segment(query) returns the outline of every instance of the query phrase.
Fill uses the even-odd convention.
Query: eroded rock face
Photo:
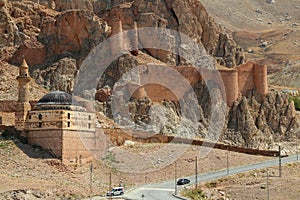
[[[42,85],[47,88],[51,91],[57,90],[61,91],[65,91],[69,93],[72,93],[74,84],[74,77],[76,76],[77,70],[77,63],[76,59],[67,57],[63,58],[56,62],[44,68],[37,68],[37,69],[33,71],[32,76],[36,81],[39,85]]]
[[[269,148],[274,142],[294,140],[293,131],[299,127],[299,122],[296,115],[293,103],[288,101],[288,95],[281,93],[269,93],[265,98],[261,98],[256,92],[249,92],[249,96],[243,98],[232,106],[228,118],[228,129],[227,134],[224,139],[230,140],[236,144],[254,148]]]
[[[70,54],[79,60],[81,60],[86,57],[93,47],[94,47],[107,37],[107,35],[109,32],[109,28],[106,23],[101,19],[94,15],[92,12],[79,10],[74,10],[66,12],[56,16],[54,20],[47,23],[42,28],[38,38],[41,43],[45,45],[47,52],[47,58],[52,58],[58,56],[62,54]]]
[[[2,2],[2,6],[0,6],[0,47],[10,47],[15,45],[19,42],[20,38],[18,38],[18,29],[12,18],[9,13],[9,10],[5,6],[4,2]]]
[[[169,28],[184,34],[188,36],[197,42],[202,44],[210,55],[219,57],[219,63],[223,64],[224,66],[231,67],[241,64],[244,60],[244,56],[241,48],[238,47],[228,34],[223,34],[221,28],[217,26],[213,19],[210,18],[204,7],[199,1],[195,0],[181,1],[183,0],[160,0],[158,1],[133,1],[130,3],[119,5],[112,8],[112,10],[106,12],[106,18],[109,24],[113,26],[111,20],[112,16],[120,18],[123,24],[123,28],[126,30],[133,28],[134,20],[137,24],[138,28],[147,27],[152,27]],[[171,64],[182,64],[180,58],[177,58],[169,52],[165,52],[161,50],[147,49],[150,54],[161,61]],[[169,46],[174,43],[178,43],[178,47],[173,47],[173,52],[178,52],[181,44],[181,38],[177,35],[169,35],[170,42]],[[169,44],[163,44],[167,46]],[[143,46],[148,46],[144,44]]]

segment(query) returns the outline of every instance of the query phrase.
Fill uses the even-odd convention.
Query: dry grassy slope
[[[277,1],[273,4],[269,4],[264,0],[253,0],[249,1],[243,0],[225,0],[221,1],[217,0],[200,0],[202,4],[204,4],[209,14],[213,16],[217,22],[219,22],[222,26],[227,27],[234,31],[240,30],[261,31],[278,27],[283,28],[290,28],[292,23],[297,22],[299,23],[300,17],[300,0]],[[285,20],[285,18],[290,18],[289,20]],[[272,22],[272,25],[267,23]]]
[[[238,200],[243,199],[267,199],[268,190],[267,189],[267,169],[263,169],[261,170],[255,170],[251,172],[243,173],[223,178],[219,180],[203,184],[201,187],[211,199],[225,199],[225,198]],[[269,168],[269,178],[268,182],[269,186],[269,199],[276,200],[280,200],[284,199],[295,200],[299,199],[300,194],[300,190],[298,186],[300,183],[300,162],[296,163],[290,163],[283,166],[282,171],[282,177],[278,177],[278,167],[273,167]]]
[[[81,166],[76,168],[63,166],[53,159],[48,159],[49,155],[36,148],[33,148],[29,145],[20,143],[18,140],[4,140],[0,136],[0,200],[9,198],[4,198],[5,194],[10,197],[13,196],[12,190],[30,190],[38,194],[41,190],[45,194],[43,197],[48,195],[54,200],[53,196],[66,194],[76,196],[88,196],[90,193],[90,165]],[[109,184],[109,172],[112,171],[112,186],[116,186],[121,182],[125,184],[126,189],[135,185],[172,179],[174,176],[174,164],[168,164],[168,160],[164,160],[164,156],[158,153],[156,155],[149,166],[154,170],[148,173],[135,173],[133,174],[120,171],[121,169],[126,170],[125,168],[116,167],[122,163],[114,153],[119,152],[118,155],[125,155],[131,152],[143,157],[140,159],[130,158],[131,162],[142,169],[141,159],[145,160],[149,153],[157,152],[162,149],[171,148],[175,148],[180,149],[180,157],[177,162],[182,164],[178,168],[178,176],[181,177],[193,174],[195,167],[194,159],[196,155],[200,158],[199,152],[200,147],[191,146],[179,144],[137,144],[131,147],[119,147],[111,148],[104,160],[106,162],[102,162],[95,160],[93,163],[92,194],[103,194],[108,190]],[[198,160],[199,164],[199,173],[203,173],[215,170],[224,169],[226,166],[226,151],[214,149],[206,157]],[[256,156],[230,152],[229,157],[231,166],[237,166],[269,159],[269,157]],[[176,151],[168,156],[173,158],[177,157]],[[102,163],[110,163],[113,167],[110,169]],[[23,195],[21,192],[17,195]]]
[[[244,48],[246,51],[251,49],[255,52],[246,55],[248,60],[256,60],[269,66],[269,74],[276,73],[269,78],[269,83],[276,85],[286,86],[299,88],[299,77],[293,73],[300,73],[299,59],[300,60],[300,0],[281,1],[277,1],[273,4],[269,4],[264,0],[241,1],[237,0],[226,0],[222,1],[214,0],[201,0],[209,12],[221,26],[233,34],[234,38],[240,46]],[[263,48],[259,47],[263,42],[267,42],[267,48]],[[295,25],[299,24],[298,26],[292,26]]]

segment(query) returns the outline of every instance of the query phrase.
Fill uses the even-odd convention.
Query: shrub
[[[182,191],[182,195],[187,198],[194,200],[206,200],[207,198],[206,194],[200,189],[186,189]]]
[[[293,101],[294,103],[295,109],[299,111],[300,111],[300,98],[298,97],[289,97],[289,101]]]

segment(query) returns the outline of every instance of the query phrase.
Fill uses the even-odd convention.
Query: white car
[[[124,187],[116,187],[114,188],[110,191],[107,192],[107,196],[112,196],[123,195],[124,193]]]

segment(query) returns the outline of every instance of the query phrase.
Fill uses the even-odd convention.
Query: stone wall
[[[123,145],[126,140],[137,141],[135,142],[152,143],[180,143],[201,146],[205,146],[219,149],[232,151],[236,152],[249,154],[254,155],[259,155],[266,156],[275,157],[279,155],[279,152],[275,150],[264,150],[247,148],[235,146],[228,145],[223,143],[212,143],[204,141],[201,139],[193,138],[195,139],[187,139],[178,137],[159,134],[151,133],[140,133],[142,132],[135,133],[135,131],[131,130],[126,130],[126,132],[125,132],[120,129],[103,129],[104,133],[108,136],[113,144],[119,146]]]
[[[63,130],[56,129],[50,130],[52,129],[44,130],[40,129],[42,130],[29,131],[27,132],[26,137],[27,139],[29,144],[37,145],[41,147],[46,150],[54,156],[58,158],[62,158],[62,138]]]
[[[133,97],[138,98],[142,98],[145,94],[154,102],[160,102],[165,100],[174,101],[178,101],[193,87],[200,81],[210,82],[211,81],[219,85],[222,95],[228,106],[231,106],[237,99],[240,92],[243,96],[250,90],[256,89],[260,95],[265,95],[268,93],[267,72],[267,67],[263,65],[258,65],[250,62],[233,69],[228,69],[210,70],[201,68],[200,71],[191,66],[176,66],[170,67],[164,66],[157,70],[157,68],[151,69],[151,66],[147,66],[147,74],[140,73],[140,84],[143,85],[144,91],[142,92],[137,92],[130,91]],[[141,87],[135,87],[142,91]]]
[[[255,87],[259,94],[264,95],[266,95],[268,93],[268,89],[267,72],[267,66],[263,65],[253,64],[254,71],[253,74],[253,79]]]
[[[32,110],[34,111],[29,111],[28,116],[26,123],[26,130],[33,131],[31,130],[52,129],[58,129],[79,130],[77,131],[84,130],[94,130],[95,128],[95,118],[94,113],[87,112],[83,112],[68,110],[36,110],[38,111]]]
[[[81,131],[64,130],[63,132],[62,141],[62,154],[61,158],[63,163],[68,165],[79,164],[79,165],[84,164],[92,160],[94,158],[89,150],[95,148],[93,143],[95,140],[95,132]]]
[[[226,99],[227,105],[231,106],[237,100],[239,92],[238,89],[238,74],[236,70],[223,70],[221,71],[220,71],[226,95]],[[224,94],[223,97],[224,99]]]
[[[83,164],[92,160],[92,156],[86,146],[90,147],[93,141],[95,132],[95,117],[94,113],[83,111],[64,110],[60,110],[50,105],[46,110],[35,110],[29,111],[26,123],[26,136],[30,144],[34,144],[40,146],[54,155],[58,158],[61,159],[64,164],[72,165],[77,164]],[[70,105],[68,108],[71,109]]]
[[[238,84],[239,92],[245,95],[248,90],[256,89],[260,95],[265,95],[268,93],[267,72],[267,67],[268,66],[255,64],[251,62],[248,62],[237,67],[238,73]]]
[[[44,130],[35,130],[27,131],[26,135],[27,139],[30,144],[37,145],[41,147],[50,153],[57,158],[61,159],[62,162],[67,165],[84,164],[92,160],[93,159],[92,155],[89,150],[92,150],[96,147],[92,144],[95,140],[94,136],[96,132],[92,131],[91,132],[85,131],[67,130],[59,129],[55,129],[51,130],[51,129]]]

